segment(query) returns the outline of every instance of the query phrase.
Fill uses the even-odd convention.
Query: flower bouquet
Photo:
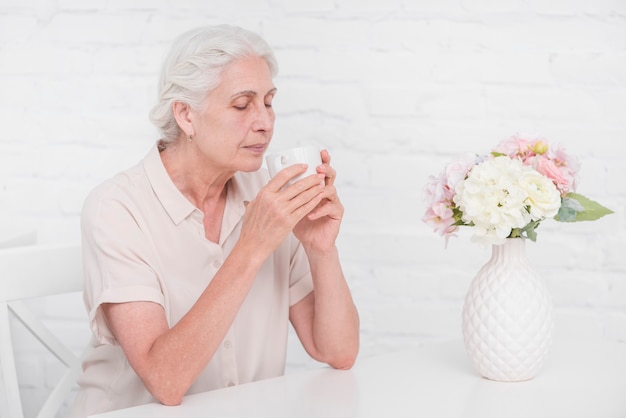
[[[428,206],[423,220],[448,240],[462,226],[474,226],[473,240],[492,245],[492,256],[474,278],[466,295],[463,308],[462,327],[465,347],[474,366],[483,377],[500,381],[521,381],[531,379],[537,374],[550,347],[553,326],[552,301],[544,280],[530,265],[524,251],[525,239],[535,241],[537,237],[536,229],[543,220],[550,218],[564,222],[587,221],[594,220],[612,212],[598,203],[575,192],[579,163],[559,147],[553,147],[541,139],[528,140],[520,137],[514,137],[498,144],[490,154],[482,156],[471,155],[450,163],[438,177],[431,176],[426,186]]]
[[[550,145],[542,139],[529,140],[515,136],[498,144],[489,155],[470,155],[448,164],[438,177],[430,176],[426,188],[427,211],[422,219],[447,240],[462,226],[474,226],[473,240],[489,244],[503,244],[507,238],[521,237],[536,241],[536,229],[543,220],[550,218],[563,222],[593,221],[613,212],[598,203],[575,192],[579,163],[560,147]]]

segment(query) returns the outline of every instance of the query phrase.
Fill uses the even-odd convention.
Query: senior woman
[[[306,172],[303,164],[287,167],[270,180],[266,170],[261,168],[263,156],[272,138],[275,117],[272,102],[277,90],[272,81],[278,69],[272,51],[258,35],[237,27],[222,25],[194,29],[178,37],[164,63],[159,86],[159,99],[150,116],[163,135],[140,163],[97,186],[85,200],[82,216],[84,263],[86,276],[84,296],[93,335],[93,349],[84,362],[79,391],[71,414],[72,418],[157,401],[167,405],[180,404],[184,395],[283,375],[290,321],[309,356],[338,369],[351,368],[357,355],[359,342],[359,317],[342,271],[335,243],[344,210],[334,187],[335,174],[327,151],[321,152],[322,162],[316,173],[287,186],[289,180]]]

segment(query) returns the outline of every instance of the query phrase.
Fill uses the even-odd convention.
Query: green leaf
[[[538,227],[541,221],[537,220],[538,221],[533,221],[531,222],[522,229],[522,236],[524,236],[529,239],[533,242],[536,242],[537,238],[536,228]]]
[[[557,214],[554,218],[558,221],[565,222],[573,222],[576,220],[576,216],[578,212],[570,207],[565,206],[561,206]]]
[[[582,195],[575,193],[569,193],[562,199],[562,205],[554,219],[561,222],[570,222],[591,221],[596,220],[606,215],[613,213],[613,211],[590,199]]]

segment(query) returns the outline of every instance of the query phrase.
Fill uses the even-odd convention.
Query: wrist
[[[338,259],[338,247],[334,244],[324,248],[317,248],[310,246],[303,245],[306,253],[310,261],[311,262],[318,261],[324,261],[330,259]]]
[[[235,245],[230,255],[237,259],[253,269],[259,269],[265,261],[269,256],[271,254],[264,251],[262,246],[248,245],[244,242],[240,240]]]

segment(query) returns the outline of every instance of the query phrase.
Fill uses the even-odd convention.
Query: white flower
[[[521,229],[533,220],[528,208],[529,202],[529,194],[520,180],[530,171],[535,171],[530,167],[523,165],[521,161],[503,156],[491,159],[477,165],[469,172],[467,179],[457,185],[454,201],[463,214],[463,221],[476,227],[473,239],[493,244],[500,244],[509,236],[512,230],[516,228]],[[536,184],[531,181],[533,177],[529,175],[528,181],[534,188]]]
[[[558,212],[561,205],[561,196],[555,184],[548,178],[534,170],[530,170],[520,177],[519,182],[520,184],[528,194],[527,201],[529,205],[530,214],[533,220],[540,220],[555,216]]]

